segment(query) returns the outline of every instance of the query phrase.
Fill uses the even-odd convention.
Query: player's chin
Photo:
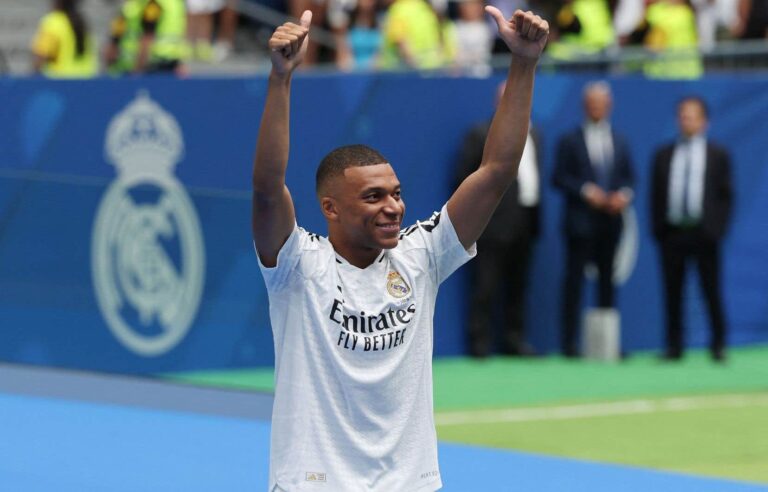
[[[381,249],[390,249],[394,248],[398,245],[399,239],[399,228],[395,229],[389,228],[377,228],[376,241]]]
[[[399,236],[395,236],[394,238],[381,239],[378,241],[379,245],[382,249],[391,249],[396,248],[399,242]]]

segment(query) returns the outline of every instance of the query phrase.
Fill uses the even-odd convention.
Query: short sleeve
[[[257,251],[255,251],[259,266],[268,291],[278,291],[289,285],[291,280],[297,277],[297,272],[302,250],[301,239],[306,233],[296,223],[292,232],[278,253],[277,262],[274,267],[268,267],[263,264],[260,259]]]
[[[474,244],[468,249],[464,248],[460,241],[448,214],[446,205],[444,205],[440,212],[436,212],[427,220],[418,222],[401,233],[401,240],[406,247],[424,247],[428,252],[431,265],[434,270],[437,284],[441,283],[461,266],[476,255],[476,245]]]

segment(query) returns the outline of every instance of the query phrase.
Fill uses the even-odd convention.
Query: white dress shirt
[[[668,193],[668,202],[667,219],[672,224],[685,224],[700,221],[702,214],[704,187],[706,168],[706,139],[704,135],[697,135],[691,138],[679,141],[674,150],[671,163]]]
[[[603,120],[598,122],[588,122],[584,124],[584,136],[586,145],[590,160],[592,163],[593,167],[602,166],[610,166],[613,162],[613,144],[610,124],[607,121]]]
[[[596,181],[595,183],[602,188],[607,189],[609,185],[610,175],[612,169],[614,157],[614,149],[611,128],[607,120],[602,120],[598,122],[589,121],[584,124],[583,131],[585,142],[590,160],[595,173]]]

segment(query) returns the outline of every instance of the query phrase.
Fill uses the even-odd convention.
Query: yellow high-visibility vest
[[[89,78],[98,75],[98,62],[95,44],[91,36],[86,33],[85,38],[85,51],[81,54],[77,54],[75,32],[66,14],[61,11],[52,11],[42,18],[32,44],[32,52],[47,60],[42,70],[45,75],[54,78]]]
[[[126,0],[123,5],[119,16],[113,20],[111,29],[113,38],[118,39],[120,55],[117,61],[110,69],[114,72],[120,73],[132,71],[135,65],[141,38],[144,33],[143,22],[149,22],[156,23],[155,30],[155,39],[150,48],[149,63],[164,61],[182,60],[188,57],[188,48],[186,40],[186,12],[183,0]]]
[[[445,63],[445,55],[443,51],[440,22],[432,8],[425,0],[396,0],[390,7],[387,12],[383,30],[383,44],[381,62],[382,68],[390,69],[402,66],[403,62],[400,58],[398,47],[398,42],[406,42],[410,50],[417,68],[424,69],[432,69],[442,67]]]
[[[188,51],[186,40],[186,10],[184,0],[143,0],[146,5],[143,13],[145,17],[153,15],[152,7],[155,3],[160,10],[155,33],[155,38],[150,51],[150,62],[161,61],[183,60],[187,57]]]
[[[581,25],[581,30],[577,33],[563,33],[557,41],[550,43],[548,50],[549,54],[555,58],[567,60],[576,58],[580,55],[597,53],[611,45],[614,41],[614,31],[608,4],[605,0],[575,0],[572,4],[562,8],[557,17],[564,17],[558,20],[558,24],[566,24],[575,17]]]
[[[645,41],[645,46],[658,53],[656,59],[644,63],[644,72],[648,77],[660,79],[693,79],[701,77],[703,73],[703,65],[698,49],[697,33],[694,13],[688,5],[679,3],[669,3],[663,0],[648,7],[646,14],[646,20],[649,29]]]

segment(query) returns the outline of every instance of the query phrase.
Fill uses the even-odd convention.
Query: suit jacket
[[[519,239],[536,237],[539,231],[540,211],[540,206],[528,207],[522,206],[519,202],[519,186],[516,179],[510,186],[500,202],[479,240],[480,243],[487,242],[510,243]],[[486,138],[490,127],[490,121],[473,126],[465,136],[460,152],[456,170],[455,181],[456,187],[473,172],[478,169],[481,162]],[[538,170],[539,180],[541,184],[541,150],[536,132],[532,130],[531,135],[536,148],[536,165]]]
[[[733,198],[730,157],[725,149],[707,140],[706,151],[706,163],[704,189],[702,206],[701,227],[706,235],[715,240],[721,238],[725,233],[730,220]],[[674,142],[661,147],[656,151],[653,161],[651,189],[652,224],[654,237],[659,240],[664,238],[671,226],[667,221],[668,201],[668,194],[671,166],[675,146]]]
[[[585,237],[594,234],[596,220],[614,220],[619,224],[621,219],[594,210],[584,200],[581,193],[582,187],[588,182],[598,182],[587,148],[582,125],[563,135],[558,144],[555,166],[552,178],[554,186],[564,192],[565,196],[563,226],[568,236]],[[607,191],[616,191],[623,188],[632,188],[634,184],[634,175],[632,161],[628,145],[623,137],[611,130],[614,153],[612,167]]]

